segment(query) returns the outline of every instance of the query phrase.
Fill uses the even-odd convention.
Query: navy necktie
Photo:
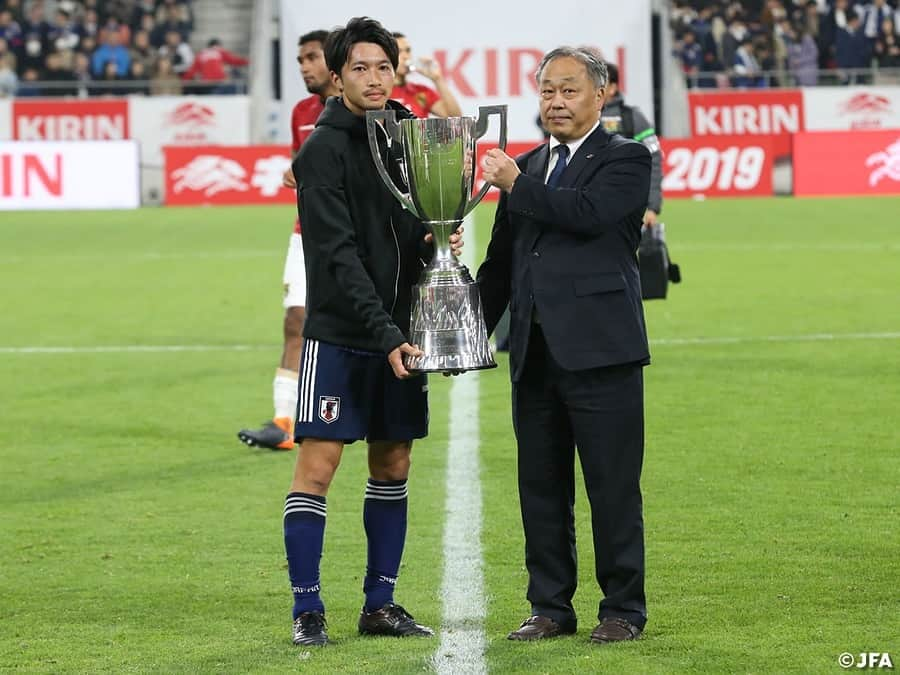
[[[557,187],[560,181],[562,175],[566,168],[569,151],[568,145],[561,144],[556,147],[558,155],[557,161],[546,183],[548,187]]]

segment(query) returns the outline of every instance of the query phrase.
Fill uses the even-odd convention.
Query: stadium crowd
[[[211,40],[197,55],[189,44],[194,25],[191,0],[0,0],[0,96],[92,96],[106,94],[178,95],[184,93],[234,93],[236,89],[227,67],[246,65],[246,60],[222,48],[218,40]]]
[[[748,0],[741,2],[730,0],[674,0],[670,22],[676,41],[675,52],[683,68],[689,86],[712,88],[727,87],[811,86],[828,81],[846,84],[871,82],[873,72],[882,81],[897,81],[897,74],[883,69],[900,69],[900,12],[896,7],[896,0],[869,0],[860,4],[850,0]]]

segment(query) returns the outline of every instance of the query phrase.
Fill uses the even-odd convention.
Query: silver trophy
[[[467,268],[451,254],[449,238],[485,195],[490,186],[486,183],[473,198],[476,141],[487,132],[489,115],[500,115],[499,148],[505,150],[507,130],[507,105],[480,106],[478,119],[462,117],[396,120],[395,110],[368,111],[366,115],[369,145],[379,174],[394,196],[421,221],[433,236],[435,254],[430,264],[424,269],[419,283],[413,288],[410,333],[410,343],[418,345],[425,355],[405,358],[406,369],[419,372],[459,372],[497,367],[490,348],[478,287]],[[378,134],[386,134],[389,145],[397,143],[402,147],[402,170],[410,190],[408,195],[400,191],[386,170],[378,143]]]

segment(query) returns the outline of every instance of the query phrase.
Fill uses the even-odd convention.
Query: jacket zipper
[[[400,249],[397,234],[393,222],[392,214],[390,220],[390,225],[394,240],[397,254],[397,264],[394,289],[394,295],[391,307],[391,312],[390,312],[392,319],[398,294],[400,270]]]

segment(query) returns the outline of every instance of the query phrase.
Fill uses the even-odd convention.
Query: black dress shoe
[[[571,634],[575,633],[575,628],[563,628],[555,621],[547,617],[535,615],[526,619],[517,630],[513,631],[508,634],[507,639],[511,640],[528,641],[556,637],[565,634]]]
[[[590,639],[591,643],[603,644],[607,643],[634,640],[641,636],[642,630],[622,617],[604,617],[591,634]]]
[[[429,627],[416,623],[413,617],[401,606],[389,602],[381,608],[371,612],[361,611],[358,623],[359,634],[370,635],[382,635],[399,637],[418,636],[434,636],[434,631]]]

